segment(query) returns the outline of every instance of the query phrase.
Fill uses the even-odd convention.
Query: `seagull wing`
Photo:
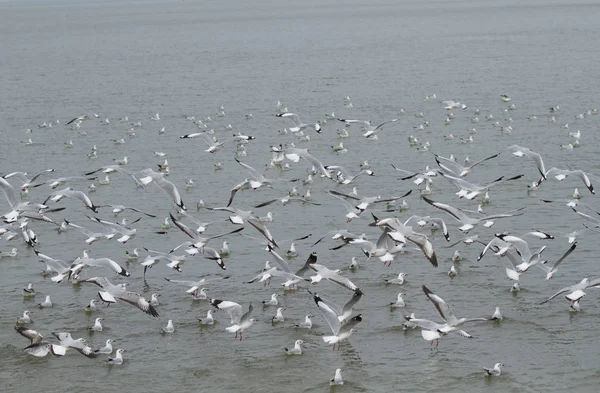
[[[362,321],[362,317],[360,313],[344,323],[340,328],[336,335],[340,335],[344,333],[347,333],[352,329],[359,323]]]
[[[440,315],[444,320],[448,322],[449,325],[454,326],[458,321],[454,314],[454,313],[450,305],[445,302],[442,298],[435,294],[424,285],[423,284],[422,288],[428,298],[434,305]]]
[[[272,235],[265,224],[259,220],[251,218],[246,221],[249,223],[261,233],[275,248],[279,248]]]
[[[273,257],[277,263],[281,268],[284,272],[291,273],[293,273],[288,263],[280,256],[272,249],[274,248],[269,247],[269,252]]]
[[[211,299],[210,302],[212,306],[220,310],[225,310],[229,315],[233,324],[238,324],[242,316],[243,311],[241,305],[235,302],[216,299]]]
[[[342,326],[335,311],[331,309],[331,307],[326,304],[321,298],[318,294],[313,294],[313,299],[317,305],[326,320],[332,331],[334,335],[337,335],[340,330],[341,326]]]
[[[163,190],[181,209],[186,210],[185,204],[183,202],[179,192],[175,185],[171,182],[167,180],[162,177],[158,178],[154,178],[155,184]]]
[[[138,308],[144,312],[154,317],[158,317],[159,315],[155,308],[141,295],[133,292],[127,291],[118,291],[118,293],[114,294],[115,297],[132,305]]]
[[[15,330],[20,334],[26,338],[30,340],[30,344],[34,344],[41,343],[43,340],[43,336],[39,333],[36,331],[23,326],[14,326]]]
[[[101,267],[105,267],[110,269],[121,275],[126,276],[130,276],[129,272],[116,262],[108,258],[96,258],[98,259],[90,258],[82,258],[75,261],[75,263],[82,263],[88,266]]]

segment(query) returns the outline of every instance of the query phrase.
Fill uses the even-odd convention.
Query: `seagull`
[[[135,249],[131,252],[127,250],[125,251],[126,257],[125,257],[127,263],[136,261],[139,259],[139,255],[138,248],[133,248]]]
[[[129,277],[130,273],[117,263],[109,258],[83,258],[79,257],[74,260],[73,264],[70,269],[72,273],[80,271],[84,266],[99,267],[103,267],[108,268],[112,270],[122,276]]]
[[[63,219],[66,225],[74,228],[88,237],[85,241],[88,245],[93,243],[102,238],[111,239],[115,236],[115,232],[111,231],[105,230],[105,232],[94,232],[84,227],[70,222],[65,219]]]
[[[293,147],[288,147],[282,150],[282,151],[286,158],[294,162],[298,162],[300,158],[302,158],[311,164],[315,168],[317,172],[320,172],[323,177],[332,178],[331,174],[324,166],[321,162],[309,153],[308,149],[301,149]]]
[[[302,353],[301,344],[303,344],[307,342],[303,340],[296,340],[294,344],[294,347],[290,349],[289,348],[285,348],[285,350],[286,354],[291,355],[301,355]]]
[[[448,276],[452,278],[458,275],[458,271],[456,269],[454,265],[453,264],[450,268],[449,273],[448,271]]]
[[[404,277],[408,276],[407,275],[406,273],[399,273],[398,277],[396,278],[387,280],[386,278],[385,283],[388,284],[396,284],[400,285],[404,283],[405,279]]]
[[[75,349],[83,355],[91,358],[95,357],[92,348],[86,345],[86,340],[82,338],[76,339],[76,340],[71,337],[70,333],[62,332],[53,332],[52,335],[56,337],[60,341],[60,345],[64,347]]]
[[[493,368],[482,368],[484,369],[486,373],[485,375],[488,376],[500,376],[501,374],[501,367],[505,366],[501,363],[496,363]]]
[[[111,210],[115,217],[125,210],[130,210],[135,212],[140,213],[152,218],[156,218],[156,215],[151,214],[135,208],[126,206],[124,205],[118,205],[107,204],[103,205],[96,206],[97,208],[108,207],[112,209],[113,210]]]
[[[122,286],[115,286],[105,277],[94,277],[81,282],[94,284],[100,287],[102,290],[97,293],[103,302],[109,303],[116,303],[117,298],[138,308],[142,311],[154,317],[158,317],[159,315],[152,305],[142,296],[136,293],[125,290]]]
[[[328,165],[324,168],[329,171],[333,171],[336,177],[335,181],[340,184],[346,185],[352,183],[359,175],[366,174],[370,176],[375,176],[373,171],[369,169],[363,169],[355,175],[353,175],[344,168],[344,167],[336,165]]]
[[[35,289],[33,288],[33,284],[31,283],[29,283],[27,287],[23,289],[23,297],[35,297],[36,293]]]
[[[207,144],[208,148],[203,151],[210,153],[214,153],[220,150],[223,146],[226,141],[219,142],[214,140],[210,135],[204,132],[199,132],[197,133],[193,133],[180,136],[180,139],[189,139],[197,137],[203,141]]]
[[[205,318],[198,318],[199,323],[202,325],[212,325],[214,324],[214,320],[212,314],[213,311],[212,310],[208,310]]]
[[[47,169],[29,178],[28,173],[24,172],[14,172],[7,174],[1,177],[4,179],[14,178],[21,182],[20,188],[23,192],[27,190],[34,185],[33,184],[37,178],[46,173],[56,171],[53,169]]]
[[[161,329],[161,333],[165,334],[169,334],[174,333],[175,329],[173,325],[173,321],[170,319],[169,319],[166,327],[162,328]]]
[[[220,250],[219,249],[219,254],[222,256],[227,256],[230,254],[229,243],[226,241],[224,241]]]
[[[251,211],[246,211],[235,208],[229,207],[207,207],[208,210],[221,211],[226,211],[234,215],[229,216],[229,221],[233,223],[233,224],[242,225],[244,224],[244,220],[251,218],[256,218]]]
[[[333,349],[335,348],[335,344],[338,343],[338,350],[340,349],[341,341],[342,341],[348,338],[356,331],[355,326],[362,321],[363,317],[359,314],[351,318],[342,324],[338,318],[338,316],[321,298],[318,294],[313,294],[313,299],[322,313],[332,331],[333,335],[323,337],[323,341],[329,344],[333,344]]]
[[[209,249],[205,246],[208,241],[212,239],[218,238],[235,233],[242,231],[245,228],[239,228],[235,230],[228,232],[223,233],[209,237],[205,238],[200,236],[197,232],[193,230],[178,220],[170,213],[171,220],[175,225],[178,228],[192,239],[192,241],[187,241],[175,247],[171,252],[176,250],[183,246],[190,246],[200,250],[199,252],[203,252]],[[218,264],[221,269],[225,270],[225,266],[223,262],[219,255],[219,258],[213,259]]]
[[[107,361],[108,364],[113,365],[119,365],[123,364],[124,360],[122,356],[123,353],[127,351],[124,349],[117,349],[115,356],[116,357],[109,357]]]
[[[304,321],[293,325],[297,328],[311,329],[312,327],[312,318],[315,316],[310,315],[306,315]]]
[[[113,351],[112,343],[115,341],[111,339],[107,339],[104,347],[94,350],[94,353],[99,354],[106,354],[110,355]]]
[[[90,312],[97,311],[96,300],[92,299],[89,304],[85,307],[84,311],[89,313]]]
[[[432,244],[426,236],[422,234],[413,231],[412,227],[404,225],[398,218],[387,218],[379,220],[378,218],[372,215],[375,221],[368,226],[376,226],[384,229],[383,234],[397,242],[405,243],[407,240],[419,247],[429,261],[434,267],[438,266],[436,254]],[[379,256],[371,250],[370,256]]]
[[[325,279],[341,286],[352,291],[358,290],[358,287],[351,281],[347,278],[340,275],[340,270],[332,270],[323,265],[315,263],[308,263],[304,265],[317,273],[315,276],[311,276],[311,284],[317,284],[323,279]]]
[[[447,227],[443,219],[439,218],[436,218],[428,216],[419,216],[413,215],[406,220],[403,225],[407,226],[410,221],[414,220],[418,220],[417,224],[422,227],[426,224],[431,224],[431,228],[432,232],[435,230],[441,229],[443,234],[446,241],[450,241],[450,239]]]
[[[175,203],[180,209],[186,210],[185,204],[181,198],[180,194],[175,185],[171,182],[165,179],[165,174],[153,171],[153,170],[149,168],[138,172],[134,178],[142,184],[146,185],[153,182],[167,194]],[[139,180],[137,180],[137,176],[139,176]]]
[[[309,124],[302,123],[299,118],[299,115],[289,112],[281,113],[276,114],[277,117],[288,118],[292,120],[295,125],[294,127],[290,127],[289,130],[292,132],[297,132],[302,130],[308,127],[314,128],[317,133],[321,133],[321,127],[319,123]]]
[[[120,224],[114,223],[108,221],[102,220],[96,217],[85,216],[90,220],[100,224],[105,227],[108,231],[112,233],[121,235],[121,237],[117,238],[117,241],[122,244],[125,244],[127,241],[136,236],[137,232],[137,229],[130,229]],[[134,223],[140,220],[138,218]]]
[[[347,126],[353,124],[360,124],[364,132],[363,136],[367,138],[371,138],[375,136],[378,131],[386,124],[397,122],[400,119],[393,119],[382,123],[376,126],[371,125],[370,121],[359,120],[345,119],[338,118],[337,120],[344,122]]]
[[[318,206],[322,205],[307,198],[306,196],[302,197],[295,197],[287,195],[284,197],[267,201],[254,206],[254,208],[259,208],[267,206],[273,203],[278,201],[284,206],[292,202],[299,202],[304,205],[304,204],[308,204]],[[262,218],[261,221],[265,221]]]
[[[75,122],[79,122],[90,119],[89,118],[88,115],[82,115],[74,118],[65,124],[68,125],[69,125]]]
[[[539,264],[541,261],[541,255],[547,246],[543,246],[535,252],[530,251],[529,245],[526,241],[519,237],[510,235],[506,233],[496,234],[496,237],[490,241],[482,251],[478,257],[479,261],[487,251],[492,248],[496,250],[496,255],[502,256],[507,255],[511,261],[511,263],[515,265],[513,271],[519,274],[525,273],[530,267]],[[513,249],[515,249],[519,256],[517,257],[507,252]],[[519,278],[513,278],[507,270],[509,277],[515,280]]]
[[[429,320],[423,319],[419,319],[414,317],[414,312],[409,316],[405,316],[406,321],[403,326],[403,330],[410,328],[422,327],[421,334],[422,338],[428,341],[430,341],[433,346],[433,341],[436,341],[435,349],[438,347],[440,338],[450,333],[454,332],[465,338],[472,338],[472,336],[463,330],[454,330],[449,332],[445,332],[441,329],[446,328],[447,324],[442,324],[434,322]]]
[[[361,198],[348,194],[341,193],[334,190],[332,190],[328,193],[333,196],[346,198],[356,200],[360,202],[352,208],[360,212],[357,214],[359,215],[369,207],[369,205],[373,204],[396,201],[409,195],[413,191],[410,190],[402,196],[396,197],[387,198],[383,199],[381,196],[367,197],[363,197]]]
[[[570,175],[573,175],[579,177],[583,181],[585,185],[592,194],[595,194],[595,190],[593,186],[587,173],[581,170],[572,170],[560,169],[553,167],[546,172],[542,174],[542,176],[535,185],[537,187],[545,180],[550,176],[554,176],[555,179],[561,181]]]
[[[272,293],[270,300],[266,301],[262,301],[263,306],[269,306],[274,305],[272,306],[277,306],[279,303],[277,299],[278,295],[274,293],[273,295]]]
[[[502,314],[501,314],[499,306],[498,308],[497,306],[493,314],[490,319],[490,320],[495,321],[501,321],[503,318]]]
[[[270,247],[279,248],[279,247],[275,241],[275,240],[270,232],[267,227],[266,224],[259,219],[251,218],[247,218],[247,222],[251,225],[268,240],[268,246]]]
[[[452,309],[442,298],[435,294],[424,285],[423,284],[422,288],[428,298],[433,304],[442,318],[447,323],[442,328],[437,330],[441,333],[446,334],[450,332],[459,330],[459,327],[468,322],[482,321],[486,321],[486,318],[459,318],[461,319],[456,318]]]
[[[582,298],[587,294],[582,290],[577,290],[565,296],[565,298],[571,302],[570,309],[571,310],[576,312],[581,311],[580,300],[581,302]]]
[[[402,308],[406,306],[405,302],[403,298],[406,294],[404,293],[398,293],[396,302],[389,303],[392,308]]]
[[[99,332],[103,330],[103,327],[101,323],[104,319],[105,318],[100,317],[98,318],[96,318],[95,321],[94,325],[88,328],[89,331],[95,332]]]
[[[457,229],[465,233],[471,230],[478,224],[482,222],[495,219],[512,217],[525,214],[521,211],[525,208],[521,208],[504,213],[497,214],[475,218],[467,216],[464,210],[449,205],[434,201],[424,196],[421,198],[431,205],[448,213],[463,225]]]
[[[7,252],[0,252],[0,260],[1,258],[10,257],[14,257],[17,255],[18,249],[16,248],[12,248],[11,251]]]
[[[363,295],[363,292],[357,289],[349,300],[342,306],[337,305],[332,301],[320,295],[319,296],[322,302],[330,308],[337,316],[338,320],[342,323],[346,322],[350,317],[354,308],[354,305],[359,302]],[[307,291],[314,296],[313,292]]]
[[[216,299],[210,299],[210,304],[217,309],[226,311],[229,315],[231,319],[231,324],[235,324],[239,322],[242,316],[243,312],[241,305],[235,302]]]
[[[48,342],[39,342],[41,343],[32,344],[25,348],[24,347],[24,351],[33,356],[38,357],[45,357],[50,353],[55,356],[65,356],[67,348],[61,345],[52,344]]]
[[[339,368],[337,369],[336,369],[334,377],[330,381],[330,385],[343,385],[344,383],[343,379],[342,378],[341,369]]]
[[[186,280],[174,280],[167,278],[164,279],[171,283],[177,284],[189,287],[185,292],[191,294],[195,297],[199,297],[199,291],[203,285],[214,281],[228,279],[231,277],[229,276],[220,277],[202,278],[198,281]],[[204,292],[209,289],[203,289]]]
[[[460,250],[456,249],[454,253],[451,259],[452,259],[453,262],[458,262],[462,260],[462,258]]]
[[[472,164],[468,166],[463,166],[456,162],[450,159],[434,154],[436,161],[438,165],[446,174],[450,174],[459,177],[463,177],[470,173],[471,170],[477,165],[492,159],[498,157],[500,153],[493,154],[494,155],[487,157]]]
[[[513,155],[517,157],[521,157],[525,156],[533,160],[536,164],[538,170],[544,179],[546,178],[546,172],[544,164],[541,155],[537,153],[526,147],[522,147],[518,145],[512,145],[507,148],[506,151],[510,151]]]
[[[54,306],[50,298],[50,295],[47,295],[45,299],[42,303],[41,303],[37,305],[41,308],[46,308]]]
[[[286,309],[282,307],[278,307],[280,308],[277,308],[276,315],[271,318],[271,322],[274,323],[284,322],[285,319],[284,318],[282,311]]]
[[[151,298],[149,302],[151,306],[156,307],[160,305],[158,298],[161,295],[157,293],[152,293]]]
[[[466,109],[468,107],[464,104],[463,104],[459,101],[460,102],[455,102],[452,100],[445,100],[447,101],[442,101],[442,105],[443,104],[445,109],[450,110],[456,108]]]
[[[545,300],[540,303],[541,304],[547,303],[549,301],[560,295],[568,292],[571,293],[580,290],[582,291],[589,287],[595,287],[600,286],[600,278],[592,280],[586,277],[576,284],[563,288]]]
[[[543,270],[546,274],[546,280],[550,280],[554,275],[557,271],[560,264],[577,246],[577,242],[574,242],[568,250],[556,261],[552,267],[546,265],[547,261],[543,261],[539,264],[536,265]]]
[[[246,179],[248,186],[254,190],[259,188],[264,185],[271,188],[271,183],[279,181],[291,181],[286,179],[274,179],[266,178],[263,174],[259,172],[254,168],[249,165],[242,162],[236,158],[234,158],[236,162],[246,169],[253,179],[251,180]],[[232,189],[230,199],[227,205],[228,206],[230,205],[236,192],[244,187],[242,184],[240,184]],[[297,180],[291,180],[292,182]]]
[[[242,315],[241,312],[242,310],[240,304],[234,303],[237,307],[233,306],[233,309],[235,309],[236,320],[234,321],[233,315],[234,314],[230,313],[232,320],[233,325],[225,329],[229,332],[236,333],[234,339],[240,336],[240,342],[243,338],[243,334],[244,330],[249,328],[254,323],[255,319],[250,317],[253,308],[251,303],[247,312]],[[216,300],[211,300],[211,304],[217,308],[221,308],[225,302],[215,303],[220,301]],[[240,315],[238,320],[237,315]],[[238,311],[239,306],[239,313]]]
[[[293,241],[290,245],[289,249],[286,251],[286,255],[288,259],[292,259],[298,256],[299,255],[295,247],[295,243]]]
[[[465,198],[471,200],[478,196],[484,191],[488,192],[491,187],[508,181],[520,179],[523,175],[518,175],[507,178],[501,177],[495,180],[479,184],[472,183],[462,178],[453,176],[444,172],[440,171],[440,175],[454,185],[458,190],[455,194],[461,198]]]
[[[32,314],[32,312],[28,310],[25,310],[22,316],[17,318],[17,324],[28,324],[32,322],[31,317],[30,319],[30,314]]]

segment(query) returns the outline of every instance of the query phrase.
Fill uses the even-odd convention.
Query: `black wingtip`
[[[152,305],[150,305],[148,310],[148,314],[154,317],[159,317],[159,313],[156,310]]]

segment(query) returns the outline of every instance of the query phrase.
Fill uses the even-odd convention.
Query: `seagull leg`
[[[243,332],[240,331],[240,341],[242,341],[243,337]]]
[[[236,334],[234,338],[235,339],[237,339],[238,335],[238,333],[236,330]]]
[[[435,347],[437,350],[439,343],[439,339],[436,339],[436,343]]]

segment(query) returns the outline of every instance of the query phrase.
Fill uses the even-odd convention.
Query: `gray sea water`
[[[230,189],[249,175],[233,160],[234,142],[211,156],[200,140],[179,140],[179,136],[198,130],[186,115],[205,121],[221,140],[239,132],[255,136],[241,160],[259,169],[270,161],[269,145],[294,142],[326,163],[344,165],[353,173],[368,158],[376,176],[359,176],[355,185],[361,195],[397,196],[412,188],[408,212],[383,213],[381,205],[372,209],[379,216],[433,215],[447,219],[452,241],[462,238],[456,220],[418,199],[419,189],[411,181],[401,182],[391,164],[414,172],[435,163],[432,153],[480,159],[516,143],[541,153],[548,167],[579,168],[598,175],[598,116],[574,117],[599,106],[599,1],[380,1],[367,2],[187,1],[0,1],[0,173],[57,169],[53,176],[75,176],[128,156],[130,170],[140,170],[163,162],[152,152],[165,151],[171,170],[169,180],[178,186],[190,212],[206,222],[226,217],[222,212],[194,211],[200,198],[209,206],[226,205]],[[521,277],[522,292],[511,295],[502,262],[492,255],[476,261],[481,245],[448,247],[440,233],[431,235],[441,265],[434,269],[419,252],[399,255],[390,267],[366,258],[356,246],[331,251],[332,239],[309,246],[327,231],[344,228],[376,238],[369,212],[346,225],[343,206],[326,192],[332,189],[348,192],[352,189],[316,177],[312,186],[295,183],[302,193],[308,188],[320,206],[277,205],[255,210],[258,216],[272,210],[276,217],[269,227],[285,252],[289,239],[311,233],[313,237],[296,245],[301,255],[292,263],[298,267],[314,249],[323,265],[345,269],[353,256],[360,258],[359,270],[343,272],[366,293],[354,311],[365,319],[340,351],[332,351],[320,338],[331,331],[306,291],[284,294],[276,279],[269,288],[247,283],[270,257],[256,241],[230,236],[232,254],[225,260],[231,279],[210,286],[209,296],[254,305],[257,321],[238,342],[224,329],[230,321],[224,312],[215,313],[218,324],[202,329],[196,321],[211,308],[207,301],[193,301],[183,288],[163,280],[222,274],[214,262],[200,259],[185,263],[181,274],[158,263],[143,280],[139,262],[127,265],[132,277],[125,280],[109,271],[90,268],[84,276],[104,275],[146,295],[161,293],[160,318],[153,319],[125,303],[104,307],[95,315],[86,315],[82,308],[98,294],[96,286],[57,284],[43,278],[34,251],[20,240],[0,241],[0,251],[18,247],[18,257],[0,259],[0,379],[3,392],[111,391],[285,392],[496,391],[508,392],[597,391],[599,367],[596,325],[600,319],[596,291],[590,288],[579,313],[570,312],[563,297],[541,306],[539,302],[559,289],[588,277],[599,278],[597,233],[584,233],[577,248],[549,283],[537,267]],[[495,213],[526,206],[526,214],[471,231],[486,240],[502,230],[518,235],[537,227],[555,235],[543,256],[553,262],[569,247],[562,233],[582,229],[583,220],[563,205],[543,204],[540,199],[567,199],[578,186],[584,201],[597,210],[600,206],[577,177],[546,181],[537,192],[527,192],[527,184],[540,178],[533,161],[505,154],[474,169],[468,178],[478,182],[523,173],[524,178],[491,190],[486,212]],[[174,227],[163,236],[154,233],[175,206],[156,186],[139,189],[125,176],[113,175],[109,184],[89,195],[96,204],[124,204],[157,214],[135,224],[139,234],[125,245],[105,240],[86,246],[83,235],[72,229],[59,235],[50,224],[32,223],[42,253],[70,261],[88,248],[94,257],[108,257],[125,265],[125,250],[145,247],[166,252],[187,238]],[[70,352],[64,358],[35,358],[22,352],[28,341],[13,331],[15,319],[26,309],[34,311],[32,328],[51,339],[51,332],[68,331],[98,347],[109,337],[126,350],[124,366],[107,366],[105,356],[92,360]],[[460,316],[489,316],[498,305],[506,318],[500,323],[479,323],[464,328],[476,338],[444,337],[435,351],[415,330],[403,331],[404,314],[440,320],[421,290],[423,283],[449,302]],[[363,139],[357,126],[349,127],[345,156],[331,152],[343,123],[328,119],[320,135],[307,129],[307,143],[279,132],[292,123],[274,116],[278,99],[305,122],[323,121],[326,114],[377,122],[399,117],[397,124],[386,126],[375,142]],[[233,204],[243,209],[286,194],[293,185],[277,182],[272,189],[239,192]],[[62,200],[65,210],[51,217],[91,227],[88,210],[77,200]],[[478,202],[458,200],[451,185],[437,177],[430,198],[474,210]],[[276,310],[260,306],[273,293],[279,293],[287,321],[274,327],[269,321]],[[324,281],[312,289],[343,303],[351,292]],[[302,160],[285,173],[269,168],[268,176],[305,179],[308,166]],[[442,99],[466,103],[447,127]],[[500,361],[506,365],[501,378],[484,378],[482,368]],[[308,341],[301,356],[285,356],[284,349],[300,338]],[[302,332],[291,327],[307,314],[315,314],[313,330]],[[453,280],[447,276],[455,248],[465,255]],[[406,294],[407,308],[391,311],[388,306],[400,290]],[[28,200],[43,201],[52,191],[46,185],[31,190]],[[409,274],[403,287],[385,286],[382,281],[403,272]],[[104,317],[105,331],[91,335],[86,331],[98,314]],[[75,131],[64,125],[73,117],[86,114],[92,118]],[[337,367],[343,370],[345,385],[330,388],[329,381]],[[409,134],[431,145],[427,153],[407,144]],[[574,131],[581,130],[580,148],[564,149]],[[23,299],[21,291],[30,282],[39,293],[34,300]],[[172,318],[177,332],[164,336],[157,331]],[[212,225],[206,235],[234,229],[230,223]],[[56,306],[39,310],[36,305],[49,293]],[[85,191],[91,181],[75,180],[69,185]],[[493,121],[512,126],[512,134],[501,133]],[[459,143],[475,126],[474,143]],[[554,124],[547,108],[559,105]],[[140,214],[125,212],[119,218],[136,219]],[[426,120],[431,124],[424,131],[413,128]],[[501,102],[500,93],[512,96],[511,103]],[[96,144],[98,159],[86,156]],[[187,190],[183,186],[191,177],[196,186]],[[351,97],[352,109],[343,105],[345,96]],[[106,208],[98,216],[113,220]],[[213,164],[223,163],[223,170],[213,171]],[[50,129],[37,127],[58,120]],[[215,114],[224,105],[225,117]],[[257,235],[249,225],[243,232]],[[160,121],[149,119],[158,111]]]

